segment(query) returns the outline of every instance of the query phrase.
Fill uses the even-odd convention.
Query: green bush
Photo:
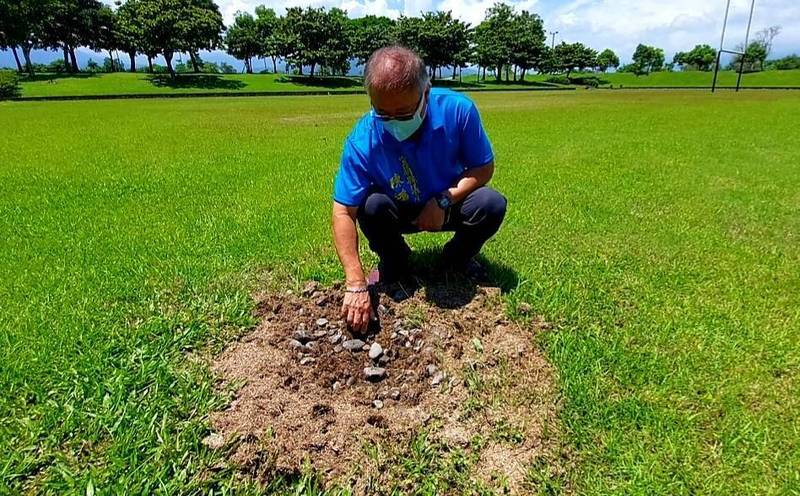
[[[563,75],[555,75],[557,76],[552,76],[547,79],[546,82],[556,84],[568,85],[571,84],[570,80],[567,76]]]
[[[19,96],[20,93],[19,78],[16,72],[4,70],[0,72],[0,100],[7,99]]]
[[[582,76],[580,77],[570,78],[570,83],[574,85],[587,86],[591,87],[596,88],[600,86],[601,82],[599,78],[595,76]]]

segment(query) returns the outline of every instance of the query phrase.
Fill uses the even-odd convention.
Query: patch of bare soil
[[[259,327],[230,346],[212,364],[222,387],[240,386],[228,408],[212,415],[213,434],[204,440],[208,445],[229,446],[234,463],[257,478],[267,480],[276,472],[296,472],[308,460],[328,481],[345,480],[363,493],[394,471],[365,455],[365,443],[406,443],[414,433],[426,428],[439,442],[476,453],[472,476],[490,486],[501,484],[513,493],[523,492],[526,471],[536,457],[546,456],[549,446],[556,407],[551,368],[534,345],[534,335],[543,323],[522,327],[507,319],[497,288],[430,286],[399,303],[384,295],[374,295],[379,320],[367,335],[351,336],[340,317],[341,291],[309,282],[300,294],[265,294],[258,296]]]

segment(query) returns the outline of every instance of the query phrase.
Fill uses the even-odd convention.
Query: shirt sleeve
[[[491,144],[484,130],[478,110],[474,103],[471,103],[462,123],[460,127],[461,131],[459,158],[462,165],[468,169],[483,166],[494,160],[494,156]]]
[[[337,202],[346,206],[355,207],[360,205],[372,183],[366,171],[366,162],[362,155],[360,155],[349,139],[346,139],[343,151],[338,172],[334,184],[334,190],[333,199]]]

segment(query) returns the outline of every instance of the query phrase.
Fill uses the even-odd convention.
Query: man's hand
[[[370,296],[369,292],[345,292],[342,310],[342,315],[348,325],[352,330],[362,333],[366,331],[372,316],[372,310]]]
[[[445,212],[438,204],[435,198],[431,198],[427,203],[417,218],[414,223],[420,231],[441,231],[445,218]]]

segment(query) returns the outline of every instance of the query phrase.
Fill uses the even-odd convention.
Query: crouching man
[[[334,187],[332,224],[335,244],[346,278],[343,312],[345,320],[354,330],[363,331],[370,321],[371,309],[366,279],[358,253],[357,223],[379,258],[380,283],[388,285],[407,277],[410,250],[402,235],[425,231],[451,231],[456,233],[443,249],[442,260],[446,270],[468,273],[480,268],[474,259],[485,242],[497,232],[504,218],[507,202],[501,194],[487,186],[494,172],[493,152],[475,104],[465,96],[446,89],[432,89],[424,62],[412,51],[396,45],[378,50],[368,60],[365,70],[365,86],[373,108],[360,119],[346,140]]]

